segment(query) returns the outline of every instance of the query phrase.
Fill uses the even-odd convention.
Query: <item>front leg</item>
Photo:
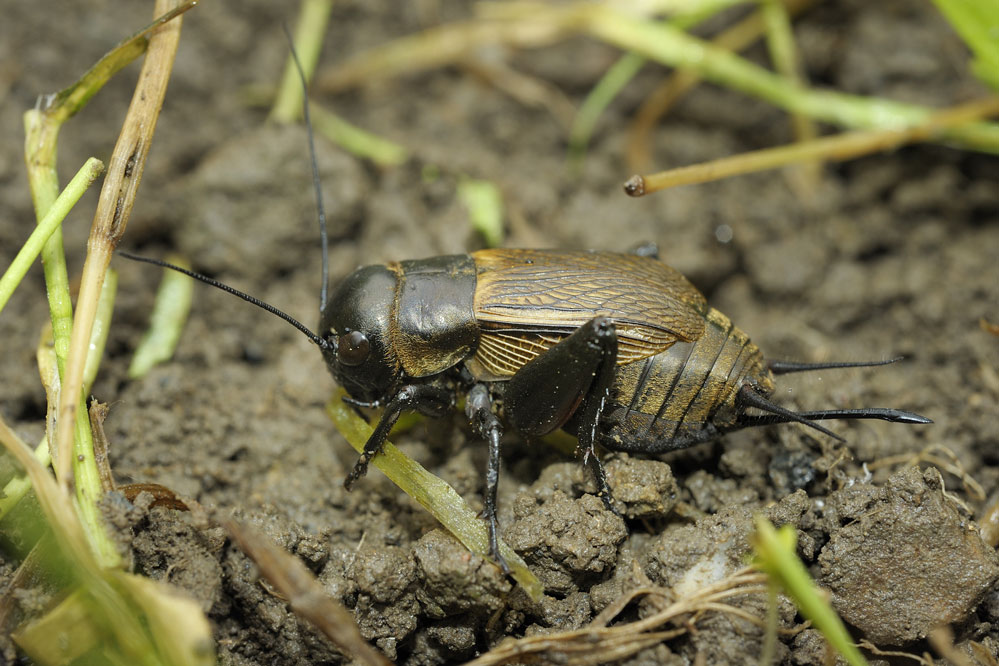
[[[500,440],[502,436],[502,425],[493,412],[491,401],[487,387],[482,384],[475,384],[469,392],[466,401],[466,414],[478,433],[487,443],[489,450],[486,478],[487,482],[484,500],[484,513],[487,521],[490,555],[500,566],[505,574],[509,574],[511,570],[498,548],[496,500],[500,465]]]
[[[615,513],[602,464],[594,450],[598,426],[614,379],[617,354],[617,338],[614,323],[606,317],[595,317],[553,347],[524,365],[508,382],[504,392],[505,411],[510,422],[521,434],[540,436],[556,430],[571,419],[576,426],[579,443],[577,451],[594,476],[600,497],[608,509]]]
[[[454,398],[453,392],[430,384],[415,384],[402,387],[387,403],[377,425],[369,437],[359,458],[344,481],[344,487],[349,491],[354,482],[365,475],[369,461],[380,451],[386,440],[389,433],[404,410],[415,410],[427,416],[440,417],[453,406]]]

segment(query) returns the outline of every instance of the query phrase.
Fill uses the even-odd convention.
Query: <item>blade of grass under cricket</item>
[[[485,524],[450,485],[429,472],[386,440],[380,453],[370,462],[412,498],[427,509],[442,525],[473,553],[490,560],[487,528]],[[338,389],[326,407],[338,430],[356,451],[361,452],[372,430],[371,426],[358,416],[342,399],[346,395],[342,389]],[[513,549],[500,540],[498,548],[510,567],[514,578],[534,601],[539,601],[543,593],[542,584]]]

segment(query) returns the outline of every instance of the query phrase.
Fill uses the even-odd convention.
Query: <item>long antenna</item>
[[[280,317],[295,327],[305,335],[322,350],[334,350],[333,344],[315,333],[299,321],[275,307],[257,298],[236,289],[217,280],[162,260],[137,255],[117,249],[116,254],[131,260],[150,264],[171,269],[227,292]]]
[[[286,24],[282,22],[282,27],[288,41],[291,55],[302,85],[303,95],[303,117],[307,132],[314,188],[318,213],[322,254],[322,279],[319,311],[321,316],[326,309],[329,275],[327,224],[315,147],[314,138],[310,115],[308,93],[308,86],[305,75],[294,46],[293,38]]]
[[[282,24],[289,46],[292,58],[302,84],[303,92],[303,114],[307,130],[314,189],[317,203],[322,251],[322,282],[320,300],[320,313],[324,312],[327,299],[329,267],[328,258],[328,240],[326,218],[309,110],[306,81],[303,69],[296,53],[292,37],[286,25]],[[140,256],[117,249],[117,254],[128,259],[171,269],[236,296],[281,318],[295,327],[324,351],[335,350],[336,344],[321,337],[299,321],[275,307],[257,298],[214,279],[204,275],[162,260]]]

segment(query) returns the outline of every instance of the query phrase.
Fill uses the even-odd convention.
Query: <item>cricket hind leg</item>
[[[527,436],[543,436],[570,422],[576,432],[579,442],[577,450],[583,463],[592,473],[597,485],[597,494],[609,510],[618,513],[613,505],[603,466],[594,448],[600,421],[606,406],[614,379],[617,354],[617,337],[614,322],[604,317],[595,317],[555,345],[523,366],[507,383],[504,392],[506,416],[517,431]]]

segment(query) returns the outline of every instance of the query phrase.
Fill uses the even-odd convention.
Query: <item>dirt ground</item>
[[[799,529],[799,553],[856,635],[884,648],[923,654],[931,630],[946,623],[970,660],[999,657],[999,560],[974,527],[986,503],[972,496],[960,477],[929,465],[905,467],[903,456],[942,446],[993,497],[999,493],[999,341],[979,326],[980,317],[999,323],[999,159],[930,144],[825,167],[817,187],[803,190],[794,173],[770,172],[630,200],[620,185],[632,173],[623,156],[628,124],[664,71],[648,64],[603,115],[579,178],[565,170],[566,128],[549,109],[524,105],[467,68],[447,68],[316,98],[351,121],[408,148],[406,164],[381,170],[319,140],[319,158],[331,225],[333,282],[363,264],[464,252],[483,247],[454,192],[461,177],[485,178],[501,186],[508,212],[506,246],[619,250],[650,240],[772,358],[851,361],[905,356],[905,361],[885,368],[830,371],[780,380],[776,399],[792,409],[881,406],[913,410],[936,422],[922,427],[870,422],[834,422],[846,445],[794,425],[754,429],[656,459],[609,455],[610,481],[627,508],[623,520],[606,511],[588,490],[578,464],[558,452],[507,438],[499,497],[501,531],[543,581],[548,594],[538,605],[440,529],[433,519],[374,469],[348,494],[340,482],[356,458],[322,409],[334,386],[312,345],[284,323],[214,289],[200,288],[175,359],[134,382],[125,373],[148,316],[160,274],[150,267],[116,260],[121,279],[113,329],[94,395],[112,405],[107,427],[117,479],[160,483],[224,516],[234,512],[304,560],[332,595],[354,611],[363,635],[398,664],[445,664],[471,659],[503,639],[581,627],[630,587],[653,584],[681,591],[732,572],[745,563],[754,512]],[[285,2],[205,2],[189,14],[149,164],[123,246],[152,256],[181,251],[198,269],[274,304],[312,326],[317,321],[320,263],[304,130],[267,125],[265,109],[246,103],[253,90],[277,82],[288,50],[279,23],[295,19]],[[259,583],[247,559],[217,528],[196,528],[185,513],[129,508],[126,534],[136,570],[191,591],[214,623],[221,664],[337,664],[346,660]],[[841,90],[942,107],[969,100],[985,92],[967,73],[965,49],[930,3],[914,0],[825,2],[795,23],[810,80]],[[107,49],[150,19],[151,2],[0,3],[0,264],[6,266],[34,224],[23,164],[22,114],[37,97],[67,85]],[[761,102],[704,84],[681,102],[657,131],[651,153],[658,169],[788,142],[791,137],[787,115]],[[33,360],[36,340],[47,315],[41,269],[34,268],[0,317],[0,413],[26,441],[37,441],[44,427],[44,395]],[[464,3],[337,2],[320,67],[438,22],[469,16]],[[415,428],[396,443],[481,509],[486,449],[457,417]],[[550,84],[577,105],[619,52],[580,37],[548,48],[513,53],[490,47],[479,55]],[[628,664],[756,663],[764,630],[742,618],[717,613],[699,620],[697,631],[636,654]],[[59,161],[64,182],[88,156],[108,157],[134,85],[135,64],[111,82],[62,132]],[[826,664],[823,643],[814,629],[781,636],[776,658],[786,664]],[[79,275],[96,193],[90,192],[65,223],[70,275]],[[756,594],[735,603],[762,618],[767,597]],[[13,563],[9,549],[2,556],[3,592]],[[801,624],[793,609],[781,607],[785,627]]]

